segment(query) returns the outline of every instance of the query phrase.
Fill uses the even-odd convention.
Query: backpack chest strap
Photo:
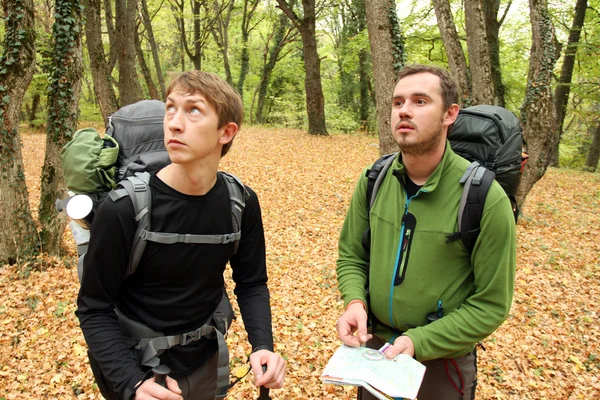
[[[216,235],[185,234],[155,232],[151,232],[143,229],[140,233],[140,239],[157,243],[166,244],[184,243],[189,244],[226,244],[234,242],[241,238],[241,230],[235,233]]]

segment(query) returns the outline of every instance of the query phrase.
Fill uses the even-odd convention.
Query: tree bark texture
[[[558,167],[559,165],[559,153],[560,139],[562,135],[567,106],[569,98],[571,82],[576,58],[578,45],[584,23],[587,6],[587,0],[577,0],[572,25],[565,50],[565,53],[560,77],[555,90],[555,104],[557,112],[557,116],[558,126],[556,142],[556,148],[553,153],[552,160],[552,165]]]
[[[0,58],[0,254],[0,264],[17,262],[20,258],[35,255],[39,250],[36,226],[31,214],[24,172],[19,133],[19,113],[24,95],[31,81],[35,66],[35,47],[34,4],[33,0],[2,0],[5,27],[4,34],[3,52]]]
[[[232,0],[228,5],[226,4],[221,5],[217,2],[213,2],[212,6],[215,16],[215,20],[210,30],[221,55],[222,53],[224,72],[225,70],[225,80],[232,86],[234,87],[229,58],[229,27],[231,19],[231,15],[233,10],[234,3]],[[208,13],[208,6],[207,8],[207,15]]]
[[[483,8],[483,0],[465,0],[465,19],[470,71],[472,80],[472,95],[474,104],[494,104],[494,87],[492,78],[490,52],[488,46]]]
[[[161,98],[156,85],[153,80],[150,69],[147,64],[146,60],[142,46],[140,34],[136,34],[134,40],[136,51],[137,59],[140,66],[141,72],[147,87],[150,98],[155,99]]]
[[[459,87],[460,93],[460,105],[464,107],[472,105],[471,86],[469,78],[469,70],[467,64],[465,55],[461,45],[454,21],[450,5],[448,0],[433,0],[438,26],[442,40],[447,55],[451,75],[456,81]]]
[[[101,0],[84,0],[85,13],[86,19],[85,27],[86,41],[90,62],[90,66],[93,82],[93,87],[104,121],[113,113],[119,108],[115,92],[112,83],[103,45],[101,29]]]
[[[281,53],[285,45],[290,42],[293,37],[290,32],[291,28],[289,19],[285,14],[281,13],[278,18],[276,26],[273,31],[271,47],[265,50],[264,61],[261,77],[257,90],[258,96],[257,105],[255,114],[256,122],[261,124],[266,122],[263,112],[266,103],[267,93],[271,75],[275,67]]]
[[[249,37],[250,33],[253,28],[251,24],[254,13],[259,3],[259,0],[244,0],[241,28],[242,42],[242,47],[239,78],[237,84],[237,88],[240,95],[243,99],[245,80],[250,68],[250,56],[248,46]]]
[[[587,155],[585,166],[586,166],[586,169],[592,172],[596,171],[600,158],[600,120],[593,134],[592,143]]]
[[[500,4],[500,0],[486,0],[482,2],[485,19],[486,35],[490,58],[491,70],[494,92],[494,104],[503,107],[505,106],[504,95],[505,91],[503,83],[500,62],[500,54],[499,33],[500,27],[509,8],[512,1],[508,1],[504,16],[498,21],[498,15]]]
[[[308,133],[315,135],[328,135],[325,116],[324,97],[322,89],[320,69],[320,60],[317,49],[316,32],[316,19],[315,0],[302,0],[303,10],[303,18],[298,17],[288,3],[284,0],[277,0],[280,8],[294,24],[300,33],[302,40],[305,71],[305,89],[308,120]]]
[[[46,140],[46,150],[44,164],[42,169],[39,219],[41,227],[40,235],[42,243],[42,250],[53,255],[59,255],[62,236],[66,225],[66,218],[63,213],[57,213],[55,207],[55,199],[68,197],[62,172],[60,153],[61,149],[72,137],[77,128],[79,95],[81,90],[82,73],[82,58],[81,39],[83,7],[80,0],[56,0],[55,4],[56,16],[53,30],[54,46],[53,65],[48,98],[49,110]],[[63,29],[66,25],[70,29]]]
[[[135,37],[137,33],[136,15],[137,11],[137,0],[116,0],[115,21],[116,36],[118,41],[118,46],[116,47],[118,63],[119,79],[119,91],[120,107],[137,102],[143,98],[142,91],[138,78],[136,68],[136,60]]]
[[[521,108],[521,119],[529,156],[529,160],[524,170],[517,194],[517,201],[519,205],[523,204],[528,193],[535,184],[544,174],[549,166],[555,145],[557,126],[557,118],[551,85],[553,80],[553,72],[556,61],[555,40],[554,31],[548,11],[547,0],[529,0],[530,10],[530,19],[532,27],[532,43],[527,85],[524,102]]]
[[[395,11],[395,2],[391,0],[365,0],[367,27],[371,51],[373,73],[375,84],[375,89],[377,124],[380,146],[380,153],[385,154],[398,151],[398,146],[391,134],[390,118],[391,114],[391,100],[396,81],[396,75],[393,65],[394,64],[391,26],[389,14]]]
[[[150,46],[153,60],[161,95],[160,98],[164,100],[166,94],[165,81],[162,70],[160,59],[158,53],[158,47],[154,36],[153,29],[149,12],[146,0],[141,0],[141,7],[140,12],[142,20],[145,30],[148,42]]]

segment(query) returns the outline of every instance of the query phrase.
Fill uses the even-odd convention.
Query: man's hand
[[[134,399],[137,400],[183,400],[180,389],[176,380],[168,376],[166,378],[167,388],[162,387],[161,385],[157,384],[154,378],[146,380],[137,390]]]
[[[286,367],[286,362],[280,355],[267,350],[260,350],[250,354],[250,362],[251,368],[255,377],[255,385],[258,387],[263,386],[267,388],[277,389],[282,387],[284,382]],[[266,370],[263,375],[262,365],[266,365]]]
[[[393,346],[389,348],[385,351],[385,355],[388,359],[392,359],[400,354],[405,354],[413,358],[415,354],[414,345],[411,339],[407,336],[399,336],[394,342]]]
[[[337,329],[338,335],[342,342],[348,346],[357,347],[371,339],[372,335],[367,333],[367,313],[362,303],[360,302],[349,304],[345,312],[337,321]],[[357,332],[357,337],[353,334]]]

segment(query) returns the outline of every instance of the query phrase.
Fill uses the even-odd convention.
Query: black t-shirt
[[[89,249],[84,259],[84,269],[76,312],[91,353],[101,367],[104,375],[114,384],[117,391],[124,395],[144,374],[137,366],[128,348],[132,342],[123,337],[113,311],[115,306],[130,318],[142,322],[155,330],[170,335],[190,331],[202,325],[212,313],[220,301],[224,284],[223,272],[233,250],[233,243],[224,245],[175,243],[170,245],[148,242],[136,273],[124,278],[136,228],[134,210],[130,199],[126,197],[114,202],[108,199],[102,203],[95,217],[91,232]],[[265,255],[264,233],[257,195],[248,188],[249,195],[242,219],[242,235],[237,253],[230,259],[235,285],[234,289],[251,345],[273,347]],[[152,197],[151,230],[157,232],[200,234],[223,234],[232,232],[231,212],[228,192],[221,175],[213,188],[204,196],[189,196],[176,191],[153,175],[150,182]],[[203,339],[186,346],[176,346],[162,354],[161,363],[170,366],[173,376],[185,375],[200,366],[217,348],[216,341]]]

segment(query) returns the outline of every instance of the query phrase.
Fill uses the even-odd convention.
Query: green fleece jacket
[[[404,187],[405,172],[399,155],[388,171],[368,216],[366,195],[367,179],[364,173],[358,182],[340,235],[337,268],[338,287],[346,305],[353,300],[367,301],[365,286],[369,270],[370,307],[378,322],[375,334],[391,342],[402,332],[413,341],[416,358],[420,361],[441,358],[455,358],[466,354],[474,348],[475,344],[494,332],[507,317],[512,302],[516,261],[516,242],[515,223],[509,199],[497,182],[493,182],[486,198],[481,224],[481,232],[470,257],[461,240],[447,242],[447,235],[457,231],[457,214],[463,186],[458,182],[470,163],[453,152],[447,142],[443,159],[416,195],[408,199]],[[362,234],[370,225],[371,231],[370,269],[367,254],[361,243]],[[428,324],[427,313],[437,312],[440,304],[443,308],[443,317]]]

